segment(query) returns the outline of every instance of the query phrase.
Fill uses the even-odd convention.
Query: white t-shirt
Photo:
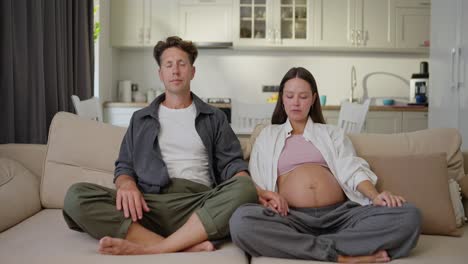
[[[159,120],[161,125],[161,129],[158,138],[163,160],[164,160],[167,166],[170,178],[180,178],[189,180],[212,187],[212,179],[210,178],[208,160],[208,153],[195,127],[196,108],[193,102],[189,107],[182,109],[174,109],[168,108],[161,104],[159,110]]]

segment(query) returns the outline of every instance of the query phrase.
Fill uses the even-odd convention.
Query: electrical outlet
[[[262,88],[262,92],[278,92],[279,90],[279,86],[277,85],[263,85]]]

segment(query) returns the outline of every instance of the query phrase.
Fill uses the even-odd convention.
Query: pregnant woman
[[[272,117],[272,124],[263,129],[257,139],[253,148],[249,167],[252,177],[256,184],[261,204],[247,204],[237,209],[230,221],[231,236],[235,244],[254,257],[260,256],[357,263],[384,262],[407,255],[416,244],[419,237],[421,218],[419,211],[402,197],[385,191],[379,193],[374,186],[377,180],[376,175],[370,170],[366,161],[356,156],[352,143],[340,128],[325,124],[320,105],[316,82],[311,73],[305,69],[300,67],[290,69],[281,81],[278,101]]]

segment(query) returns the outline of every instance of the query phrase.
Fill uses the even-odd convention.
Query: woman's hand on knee
[[[289,211],[289,207],[287,202],[286,199],[279,194],[275,192],[267,191],[263,191],[259,196],[259,202],[264,206],[270,208],[274,211],[283,216],[287,215]]]
[[[391,193],[387,191],[383,191],[373,199],[372,203],[375,205],[380,206],[396,207],[400,207],[407,201],[401,196],[399,196]]]

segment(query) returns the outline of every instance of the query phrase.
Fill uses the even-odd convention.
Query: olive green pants
[[[183,225],[193,213],[197,214],[205,229],[209,240],[216,240],[224,238],[229,235],[229,220],[234,211],[241,205],[247,203],[257,203],[256,189],[250,177],[239,176],[232,178],[213,188],[184,179],[172,179],[171,184],[161,190],[161,194],[142,194],[151,211],[143,213],[143,218],[137,221],[144,227],[164,237],[168,236],[173,233]],[[131,218],[125,218],[123,212],[116,209],[116,190],[90,183],[76,183],[69,188],[65,197],[63,213],[66,222],[71,229],[87,233],[97,239],[107,236],[125,238],[128,230],[132,222]]]

